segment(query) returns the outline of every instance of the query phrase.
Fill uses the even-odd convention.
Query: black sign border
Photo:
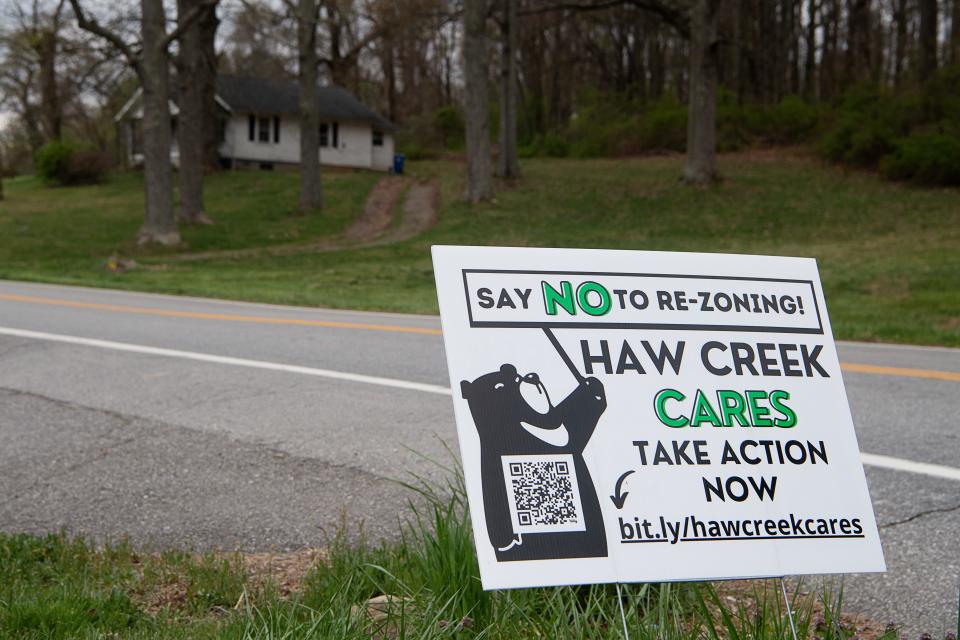
[[[813,280],[774,278],[684,274],[646,273],[602,272],[548,270],[473,269],[461,269],[470,328],[511,328],[590,329],[643,329],[689,331],[722,331],[807,334],[824,335],[823,322]],[[810,287],[818,322],[818,328],[772,327],[763,326],[642,323],[565,322],[525,322],[476,321],[473,316],[467,279],[468,273],[550,275],[599,276],[618,276],[648,278],[704,279],[712,280],[775,282],[798,284],[806,284]]]

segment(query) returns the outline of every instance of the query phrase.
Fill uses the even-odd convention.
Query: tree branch
[[[658,16],[685,38],[690,38],[690,18],[686,7],[678,6],[659,0],[599,0],[595,2],[552,2],[541,7],[526,9],[517,13],[521,15],[533,15],[549,13],[557,11],[590,12],[625,6],[631,6]]]
[[[132,67],[139,72],[141,62],[139,57],[127,43],[115,33],[104,27],[97,22],[95,18],[88,18],[81,8],[78,0],[69,0],[77,19],[78,25],[81,29],[98,36],[106,40],[122,53]]]

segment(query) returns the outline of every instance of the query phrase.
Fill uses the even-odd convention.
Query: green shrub
[[[860,85],[852,88],[845,93],[838,110],[839,114],[834,125],[827,130],[822,142],[822,151],[830,160],[866,167],[875,167],[883,157],[894,151],[897,140],[909,134],[911,128],[924,121],[924,110],[921,98],[914,94],[894,96],[870,86]]]
[[[942,67],[933,78],[924,85],[921,96],[923,113],[926,121],[931,122],[947,121],[960,124],[960,65]]]
[[[420,160],[435,159],[439,155],[436,151],[416,142],[407,142],[397,147],[397,152],[403,154],[407,160]]]
[[[666,98],[659,101],[643,114],[640,124],[640,143],[645,150],[660,151],[664,150],[683,151],[686,145],[687,113],[687,107],[673,98]]]
[[[577,97],[576,112],[563,133],[565,140],[569,143],[567,151],[572,156],[584,158],[609,156],[617,153],[618,130],[625,119],[629,118],[632,110],[628,100],[619,95],[596,91],[584,91]],[[551,146],[553,153],[559,153],[563,148],[553,140]]]
[[[34,160],[37,175],[46,182],[59,184],[67,173],[70,159],[75,149],[72,145],[59,141],[53,141],[44,145],[36,152]]]
[[[65,186],[101,183],[106,175],[110,165],[110,158],[102,152],[70,143],[59,141],[53,141],[38,149],[35,158],[35,168],[38,176],[48,183],[53,183]]]
[[[886,178],[896,180],[905,180],[928,186],[960,186],[960,140],[957,136],[938,133],[916,134],[898,141],[894,152],[883,159],[880,166],[881,174]]]
[[[538,144],[539,150],[539,155],[543,155],[556,158],[567,157],[570,152],[570,143],[558,134],[549,132],[541,137]]]
[[[465,124],[463,115],[460,109],[454,105],[448,105],[438,109],[434,114],[433,119],[434,126],[440,135],[443,145],[447,148],[463,148],[465,139]]]
[[[771,141],[776,143],[789,144],[800,142],[808,138],[817,126],[820,115],[816,106],[806,102],[798,96],[785,96],[780,103],[769,109],[769,123],[768,134]]]

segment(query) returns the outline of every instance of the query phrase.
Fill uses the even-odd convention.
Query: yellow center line
[[[960,372],[955,372],[923,369],[895,367],[852,363],[841,363],[841,369],[845,371],[869,374],[919,378],[931,379],[960,382]]]
[[[314,320],[217,313],[197,312],[86,302],[54,298],[9,294],[0,294],[0,300],[114,312],[169,317],[227,321],[277,325],[290,325],[392,332],[428,335],[441,335],[441,329],[382,324]],[[956,372],[864,364],[844,362],[840,365],[843,371],[867,374],[919,378],[960,382],[960,372]]]
[[[432,335],[441,335],[440,329],[394,325],[335,321],[327,321],[259,316],[185,311],[76,301],[52,298],[11,294],[0,294],[0,300],[115,312],[169,317],[227,321],[279,325],[291,325],[393,332]]]

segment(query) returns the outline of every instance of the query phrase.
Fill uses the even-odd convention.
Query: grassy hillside
[[[0,277],[40,280],[294,304],[428,313],[437,311],[428,246],[434,243],[617,248],[750,253],[816,257],[819,263],[837,338],[960,345],[960,191],[943,189],[917,189],[879,181],[872,173],[844,172],[798,153],[752,153],[724,155],[719,162],[725,181],[710,190],[689,189],[678,182],[681,157],[573,160],[530,160],[523,163],[524,179],[514,187],[501,189],[495,202],[472,208],[460,203],[462,165],[450,162],[413,163],[413,175],[440,181],[442,196],[439,225],[423,235],[401,243],[374,248],[237,258],[224,255],[194,262],[179,261],[156,251],[140,253],[130,243],[139,222],[138,177],[122,176],[105,186],[49,190],[28,179],[7,183],[8,200],[0,204]],[[247,172],[218,174],[209,180],[209,209],[217,227],[183,230],[189,251],[210,251],[287,243],[332,236],[360,211],[365,195],[378,176],[367,173],[329,173],[324,182],[330,208],[323,217],[289,217],[296,198],[296,174]],[[136,259],[138,267],[124,274],[109,273],[102,264],[113,253]]]

